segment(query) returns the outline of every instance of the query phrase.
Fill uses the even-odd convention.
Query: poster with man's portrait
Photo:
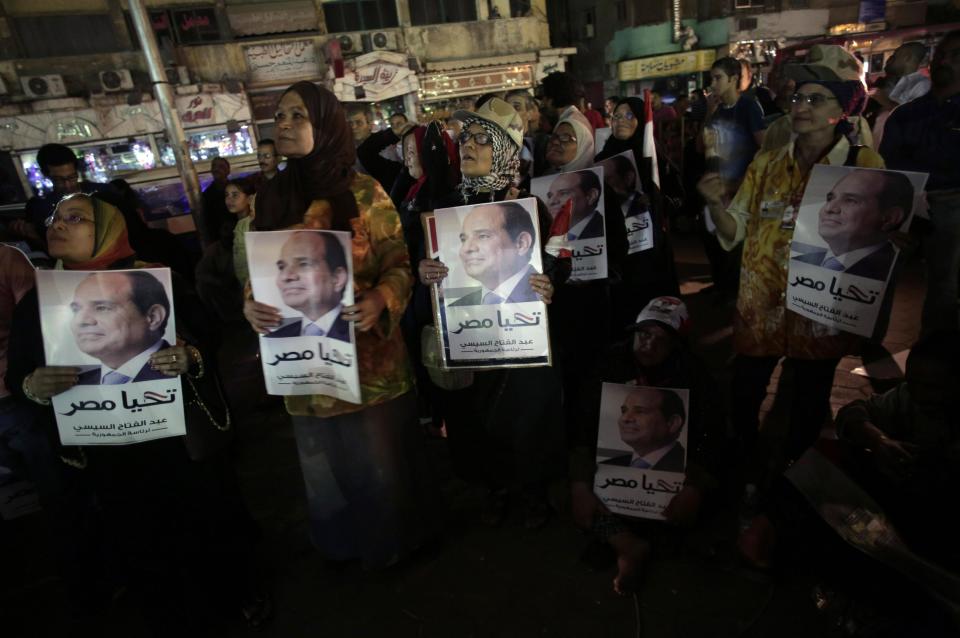
[[[245,235],[251,286],[254,300],[278,308],[283,318],[280,325],[268,334],[259,336],[260,350],[267,392],[274,395],[324,395],[355,403],[361,403],[354,325],[342,317],[343,309],[354,304],[351,240],[349,232],[316,230],[293,230],[289,231],[250,232]]]
[[[583,281],[607,278],[607,265],[604,211],[604,170],[601,166],[587,169],[536,178],[531,181],[531,193],[545,202],[553,221],[550,230],[551,242],[556,238],[564,240],[573,257],[570,281]]]
[[[47,366],[73,366],[81,369],[76,386],[51,398],[61,441],[65,445],[123,445],[185,434],[183,395],[179,376],[171,377],[153,367],[150,359],[153,354],[177,344],[170,269],[151,269],[96,271],[37,271],[41,326]]]
[[[654,229],[650,198],[643,190],[633,151],[626,151],[597,163],[602,167],[606,186],[614,191],[623,216],[628,240],[628,254],[639,253],[654,247]]]
[[[841,166],[815,165],[796,215],[795,228],[791,245],[786,297],[787,309],[831,328],[869,337],[874,330],[888,292],[890,276],[899,254],[899,249],[893,240],[895,234],[907,232],[915,208],[922,200],[927,174]],[[784,223],[789,223],[790,209],[783,212]]]
[[[687,460],[689,405],[689,390],[603,383],[597,445],[597,471],[595,475],[594,492],[611,512],[628,516],[663,520],[663,511],[684,485]]]
[[[428,252],[447,266],[448,273],[439,286],[434,286],[434,301],[446,368],[470,369],[546,365],[550,365],[550,348],[546,306],[531,285],[531,276],[543,273],[539,227],[535,199],[496,202],[437,210],[427,222]]]

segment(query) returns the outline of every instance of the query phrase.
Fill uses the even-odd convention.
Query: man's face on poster
[[[547,203],[550,214],[555,218],[561,211],[563,207],[568,201],[572,202],[571,221],[575,223],[589,215],[594,211],[599,197],[599,192],[594,188],[586,192],[582,189],[579,175],[575,173],[566,173],[560,175],[553,181],[547,194]]]
[[[637,176],[631,165],[621,167],[617,161],[609,160],[602,164],[604,169],[604,174],[607,185],[620,197],[626,197],[635,192],[636,192],[636,186]]]
[[[622,405],[618,424],[621,440],[632,448],[639,454],[644,454],[666,446],[678,438],[683,426],[683,418],[676,414],[668,418],[664,416],[662,409],[663,396],[659,390],[648,388],[638,388],[627,395]]]
[[[890,232],[897,229],[903,221],[906,213],[899,207],[886,206],[879,199],[879,195],[883,190],[885,177],[883,173],[871,171],[854,171],[837,182],[828,194],[825,202],[819,213],[819,233],[835,255],[883,243]]]
[[[493,205],[473,209],[464,219],[460,237],[459,256],[467,274],[491,290],[528,265],[533,239],[527,232],[521,232],[516,239],[511,239],[506,229],[504,214],[500,206]]]
[[[76,289],[70,306],[72,313],[71,328],[76,344],[82,352],[99,360],[108,366],[115,369],[153,345],[162,336],[161,331],[166,319],[167,312],[160,304],[153,304],[144,314],[133,302],[131,282],[126,275],[119,273],[98,273],[85,278]]]
[[[280,257],[276,263],[277,269],[276,284],[284,303],[314,321],[336,307],[341,303],[343,291],[347,283],[347,271],[339,267],[332,271],[326,260],[326,248],[325,241],[319,233],[301,232],[292,235],[282,247]]]

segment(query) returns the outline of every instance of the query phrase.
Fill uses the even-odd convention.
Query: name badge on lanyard
[[[761,219],[782,219],[784,214],[785,202],[778,200],[765,200],[761,202],[760,213]]]
[[[797,213],[796,206],[790,205],[784,208],[781,218],[781,224],[780,226],[781,230],[792,230],[795,228]]]

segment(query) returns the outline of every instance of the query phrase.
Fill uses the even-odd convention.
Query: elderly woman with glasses
[[[830,415],[830,396],[836,367],[842,357],[857,351],[861,339],[852,333],[833,330],[786,309],[787,269],[797,210],[815,164],[884,168],[883,159],[869,147],[858,146],[848,137],[855,131],[849,119],[861,113],[867,98],[859,60],[840,46],[815,46],[803,64],[788,65],[784,71],[798,83],[789,114],[795,139],[778,149],[757,154],[732,202],[725,206],[725,187],[719,173],[707,173],[697,185],[707,204],[721,244],[728,251],[743,243],[743,259],[734,323],[734,342],[733,417],[751,466],[748,480],[759,481],[767,460],[754,458],[759,426],[759,413],[770,377],[782,357],[792,369],[794,378],[788,435],[784,452],[787,459],[796,459],[817,440],[821,427]]]
[[[614,210],[623,210],[623,218],[627,228],[636,222],[638,211],[649,211],[652,226],[653,242],[650,248],[638,250],[631,246],[623,262],[622,280],[612,287],[614,330],[616,337],[622,336],[621,329],[630,324],[640,310],[653,298],[664,295],[679,296],[679,289],[670,238],[666,231],[667,226],[664,199],[660,188],[652,180],[651,159],[643,156],[643,131],[644,101],[636,97],[627,97],[617,101],[611,120],[612,134],[595,158],[596,165],[603,166],[606,190],[613,193],[617,206]],[[658,156],[666,156],[658,151]]]
[[[480,517],[485,524],[496,526],[505,521],[512,488],[523,503],[523,525],[530,529],[544,526],[550,514],[546,499],[548,482],[563,475],[566,464],[564,441],[563,412],[558,398],[561,394],[559,375],[553,366],[477,372],[470,387],[455,391],[438,391],[435,395],[443,413],[455,466],[464,478],[477,480],[490,490]],[[523,124],[514,108],[500,98],[492,98],[474,112],[458,111],[453,115],[463,123],[463,129],[458,138],[462,178],[459,187],[450,197],[434,202],[434,208],[502,201],[523,195],[517,190]],[[554,290],[569,274],[569,259],[556,259],[543,251],[544,274],[530,275],[531,287],[545,303],[551,303]],[[438,260],[422,259],[419,264],[420,281],[426,285],[439,285],[449,270]],[[546,237],[551,222],[542,204],[540,215],[541,237]]]

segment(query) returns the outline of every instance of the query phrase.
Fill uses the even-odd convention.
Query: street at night
[[[960,6],[957,0],[607,0],[0,0],[0,632],[6,638],[72,635],[133,638],[277,636],[757,638],[960,637],[960,516],[952,498],[960,487]]]

